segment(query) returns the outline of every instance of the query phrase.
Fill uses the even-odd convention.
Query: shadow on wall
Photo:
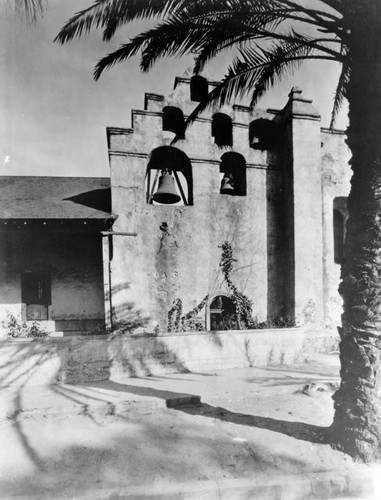
[[[266,176],[266,191],[267,245],[267,302],[268,320],[286,316],[290,312],[285,309],[285,283],[287,279],[286,273],[288,256],[288,250],[286,228],[286,213],[284,201],[284,192],[282,186],[282,179],[279,171],[268,170]]]
[[[138,338],[129,338],[119,332],[115,332],[110,339],[108,343],[108,357],[110,361],[111,376],[116,378],[124,376],[135,377],[151,376],[153,368],[155,373],[189,373],[189,370],[177,354],[170,350],[166,344],[159,338],[154,335],[139,336]]]

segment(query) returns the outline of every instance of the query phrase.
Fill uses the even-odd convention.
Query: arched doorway
[[[210,303],[207,311],[208,317],[208,329],[212,331],[221,330],[233,330],[238,328],[236,314],[236,310],[233,302],[229,296],[223,295],[217,295],[212,299]]]

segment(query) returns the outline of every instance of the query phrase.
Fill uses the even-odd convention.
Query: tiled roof
[[[111,199],[110,178],[64,177],[0,176],[0,219],[105,219],[111,216]]]

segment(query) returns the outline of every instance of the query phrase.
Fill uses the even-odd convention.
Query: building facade
[[[110,169],[110,179],[71,179],[64,194],[65,182],[46,178],[45,200],[34,199],[32,211],[25,187],[32,178],[19,178],[11,195],[19,200],[19,205],[11,200],[2,210],[1,279],[0,299],[2,314],[9,309],[25,319],[37,318],[55,323],[55,330],[80,330],[84,324],[104,319],[108,327],[122,324],[133,329],[139,327],[149,332],[185,329],[212,330],[243,327],[236,322],[237,308],[248,307],[254,323],[335,326],[340,320],[341,302],[337,291],[345,237],[346,203],[350,182],[349,155],[343,132],[321,128],[319,113],[298,88],[293,88],[283,109],[262,111],[236,105],[207,109],[185,130],[184,122],[204,95],[217,84],[202,77],[186,74],[176,79],[173,92],[166,97],[154,94],[145,94],[144,110],[132,110],[132,126],[128,129],[111,127],[107,129]],[[55,218],[48,217],[55,202]],[[2,178],[0,182],[6,184],[10,178]]]

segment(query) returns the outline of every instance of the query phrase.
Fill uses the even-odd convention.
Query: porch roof
[[[8,176],[0,176],[0,219],[87,219],[98,220],[114,218],[111,212],[111,191],[109,178],[79,177]]]

